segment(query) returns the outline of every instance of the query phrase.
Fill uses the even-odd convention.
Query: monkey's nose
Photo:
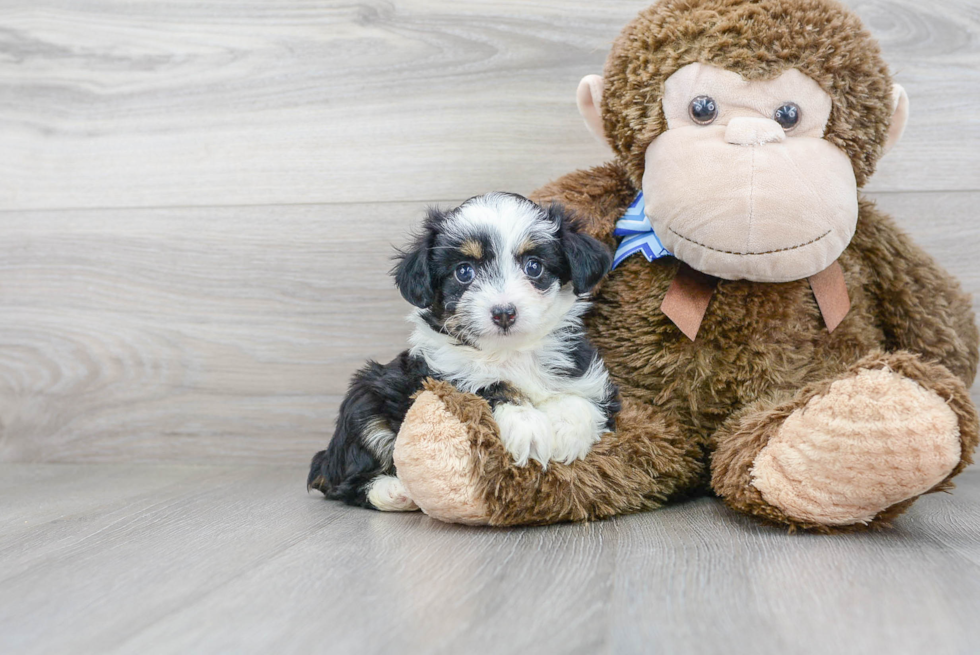
[[[512,303],[505,306],[496,306],[491,309],[491,316],[494,323],[502,328],[507,328],[513,324],[516,320],[516,308]]]
[[[775,142],[783,142],[786,138],[785,131],[778,123],[771,119],[756,117],[737,117],[730,120],[726,128],[725,139],[729,144],[746,146],[753,145],[762,145]]]

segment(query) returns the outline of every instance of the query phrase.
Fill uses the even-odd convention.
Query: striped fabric
[[[616,224],[614,235],[625,237],[621,242],[615,254],[613,265],[614,270],[624,259],[637,252],[642,252],[648,261],[672,254],[661,243],[645,213],[645,203],[642,191],[627,210],[624,215]]]

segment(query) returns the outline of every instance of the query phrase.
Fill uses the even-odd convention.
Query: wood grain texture
[[[300,467],[245,468],[174,466],[2,464],[0,490],[10,519],[0,523],[0,651],[22,653],[162,653],[185,652],[286,653],[702,653],[826,653],[965,654],[980,649],[980,569],[980,471],[965,472],[955,495],[936,494],[921,500],[891,533],[838,536],[787,535],[731,513],[716,500],[702,499],[655,512],[591,524],[522,529],[475,529],[438,523],[420,514],[395,515],[345,507],[305,493]]]
[[[252,460],[308,458],[326,442],[336,408],[352,373],[371,356],[387,361],[406,346],[408,305],[402,301],[387,274],[393,247],[422,210],[413,203],[350,206],[32,213],[10,216],[0,224],[0,390],[0,458],[39,461],[159,460]]]
[[[569,170],[602,162],[607,149],[591,140],[574,108],[574,91],[581,76],[600,71],[611,41],[647,0],[518,2],[415,0],[350,3],[308,0],[219,4],[191,0],[133,3],[118,0],[36,0],[0,3],[0,197],[0,209],[197,206],[429,200],[465,197],[493,189],[526,192]],[[887,59],[912,98],[912,118],[903,143],[884,161],[869,191],[980,190],[976,145],[980,138],[980,12],[973,0],[849,0],[881,42]]]
[[[369,358],[386,361],[406,347],[408,304],[401,299],[387,274],[393,249],[421,217],[423,207],[414,203],[374,203],[355,205],[129,210],[42,211],[5,214],[0,226],[0,461],[55,462],[163,461],[264,463],[305,461],[329,440],[337,408],[351,374]],[[980,229],[974,218],[980,192],[877,195],[878,201],[977,296],[980,292],[980,272],[974,260]]]

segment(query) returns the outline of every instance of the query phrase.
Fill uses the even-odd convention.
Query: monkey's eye
[[[801,110],[795,103],[787,102],[774,111],[773,119],[785,130],[789,131],[796,127],[801,117]]]
[[[702,95],[694,98],[691,102],[689,109],[690,116],[693,121],[700,125],[707,125],[713,122],[717,118],[718,110],[715,100],[709,96]]]
[[[470,263],[466,262],[458,265],[455,269],[454,273],[456,280],[462,284],[469,284],[475,278],[475,272],[473,267]]]
[[[523,265],[523,272],[530,278],[535,279],[541,276],[543,272],[543,266],[540,260],[533,258],[528,258]]]

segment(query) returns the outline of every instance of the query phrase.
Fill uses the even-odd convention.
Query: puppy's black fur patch
[[[341,404],[333,438],[327,449],[314,455],[308,479],[308,487],[322,491],[327,498],[342,500],[348,504],[372,507],[366,496],[366,488],[377,475],[394,474],[394,466],[391,461],[394,439],[412,402],[411,397],[422,388],[422,382],[432,374],[422,358],[411,356],[406,350],[386,365],[371,361],[353,376],[348,393]],[[383,443],[372,450],[363,438],[370,430],[379,428],[379,421],[392,435],[389,443]]]
[[[577,221],[569,216],[561,205],[554,203],[548,207],[548,217],[559,225],[558,234],[564,256],[568,264],[568,278],[563,278],[563,282],[572,281],[574,293],[581,295],[590,292],[609,271],[614,257],[606,245],[583,233]]]

